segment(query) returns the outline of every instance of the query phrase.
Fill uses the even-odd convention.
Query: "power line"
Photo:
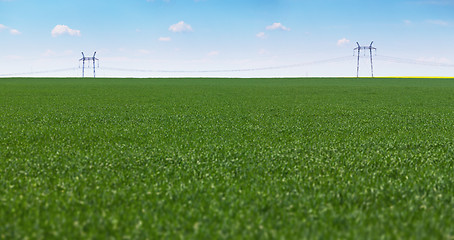
[[[287,65],[273,66],[253,68],[231,69],[204,70],[161,70],[139,69],[117,68],[104,67],[101,69],[106,70],[118,71],[129,72],[135,72],[158,73],[212,73],[235,72],[250,72],[255,71],[274,70],[292,68],[313,65],[327,64],[330,63],[346,61],[353,58],[350,56],[344,56],[346,57],[341,57],[308,62],[296,64]],[[48,73],[52,73],[63,72],[72,70],[76,70],[76,68],[66,68],[64,69],[59,69],[43,71],[24,72],[20,73],[0,74],[0,76],[13,76],[28,75]],[[91,58],[88,60],[94,61],[99,59],[95,59]],[[83,61],[82,57],[79,61]]]
[[[340,62],[352,59],[351,55],[345,57],[341,57],[329,59],[314,61],[296,64],[286,65],[274,66],[262,67],[252,68],[230,69],[226,69],[204,70],[161,70],[139,69],[117,68],[103,67],[103,69],[116,71],[131,72],[136,72],[159,73],[213,73],[236,72],[250,72],[255,71],[274,70],[292,68],[312,65],[325,64],[329,63]]]
[[[0,74],[0,76],[4,77],[11,76],[17,76],[28,75],[32,75],[48,73],[55,73],[62,72],[73,71],[77,69],[78,68],[66,68],[62,69],[49,70],[43,71],[34,71],[28,72],[16,73],[4,74]]]
[[[226,69],[202,70],[167,70],[139,69],[117,68],[104,67],[100,69],[106,70],[126,72],[160,73],[216,73],[239,72],[247,72],[271,70],[276,70],[308,66],[313,65],[318,65],[348,61],[354,59],[350,56],[346,56],[344,57],[333,58],[294,64],[262,67],[250,68]],[[445,67],[450,68],[454,67],[454,64],[436,62],[432,61],[420,60],[388,56],[380,55],[375,55],[377,56],[376,60],[381,61],[401,64],[422,65],[432,67]],[[76,71],[78,68],[63,68],[59,69],[54,69],[42,71],[35,71],[23,72],[4,74],[0,74],[0,77],[7,77],[53,73]],[[364,49],[373,50],[368,47],[364,47]],[[90,56],[90,61],[97,60],[92,58]],[[373,70],[373,66],[371,66],[371,70]],[[354,51],[358,50],[356,47]]]
[[[454,64],[443,63],[431,61],[422,60],[410,59],[394,57],[389,56],[377,55],[377,60],[385,61],[386,62],[399,63],[403,64],[420,65],[428,66],[441,67],[454,67]]]

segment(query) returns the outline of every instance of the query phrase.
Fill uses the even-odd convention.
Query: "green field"
[[[0,239],[176,239],[424,239],[454,239],[454,79],[340,79],[0,79]]]

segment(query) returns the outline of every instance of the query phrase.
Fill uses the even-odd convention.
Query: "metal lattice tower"
[[[376,48],[371,45],[373,45],[373,41],[372,41],[369,46],[360,46],[361,45],[357,42],[355,43],[359,46],[357,48],[354,48],[354,51],[357,51],[358,58],[357,59],[357,79],[359,76],[360,62],[360,58],[361,50],[369,50],[370,58],[371,68],[371,72],[372,78],[374,77],[373,70],[373,56],[372,51],[375,50],[376,52]]]
[[[98,61],[98,69],[99,67],[99,59],[95,57],[96,53],[96,51],[95,50],[93,57],[85,57],[84,53],[82,51],[82,56],[83,56],[79,61],[79,62],[81,61],[83,62],[82,71],[82,78],[84,78],[85,66],[85,61],[92,61],[93,63],[93,69],[94,79],[96,76],[96,61]]]

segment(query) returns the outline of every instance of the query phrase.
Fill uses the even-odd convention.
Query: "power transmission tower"
[[[99,66],[99,59],[95,57],[96,53],[96,51],[95,50],[93,57],[85,57],[84,53],[82,51],[82,56],[83,56],[79,61],[79,62],[81,61],[83,62],[82,71],[82,78],[84,78],[85,66],[85,61],[92,61],[93,63],[93,69],[94,79],[96,76],[96,61],[98,61],[98,68]],[[80,68],[80,65],[79,66]]]
[[[372,78],[374,77],[373,70],[373,56],[372,51],[375,50],[376,52],[376,48],[371,45],[373,45],[373,41],[372,41],[369,46],[360,46],[361,45],[357,42],[355,43],[359,46],[357,48],[354,48],[354,51],[357,51],[357,79],[359,76],[360,62],[360,58],[361,50],[369,50],[371,67],[371,72]]]

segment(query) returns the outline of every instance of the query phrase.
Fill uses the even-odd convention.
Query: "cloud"
[[[410,25],[413,23],[409,20],[405,20],[403,21],[405,25]]]
[[[12,60],[23,60],[24,58],[23,56],[15,55],[9,55],[5,56],[7,58],[5,59]]]
[[[191,32],[193,31],[192,27],[188,24],[187,24],[183,21],[181,21],[177,23],[172,25],[169,27],[169,31],[174,32]]]
[[[42,55],[42,56],[47,57],[52,57],[57,55],[55,51],[49,49],[45,51]]]
[[[442,26],[448,26],[449,24],[448,22],[441,20],[427,20],[426,22],[430,24]]]
[[[206,55],[211,56],[216,56],[220,54],[220,52],[218,51],[211,51]]]
[[[15,29],[13,29],[5,25],[1,24],[0,25],[0,31],[5,30],[7,30],[8,29],[11,35],[18,35],[22,33],[19,30]]]
[[[151,51],[144,49],[141,49],[137,50],[137,53],[141,55],[148,55],[152,53]]]
[[[338,47],[339,46],[343,46],[349,44],[350,42],[351,41],[345,38],[341,38],[343,39],[339,39],[337,42]]]
[[[265,33],[264,32],[260,32],[256,34],[256,37],[263,39],[267,37]]]
[[[10,29],[10,34],[14,35],[18,35],[22,33],[16,29]]]
[[[267,55],[269,52],[265,49],[260,49],[258,52],[259,55]]]
[[[158,41],[164,42],[168,42],[172,40],[171,39],[170,37],[160,37],[159,36]]]
[[[280,23],[274,23],[271,25],[266,27],[267,30],[279,30],[290,31],[290,28],[285,27],[285,26]]]
[[[51,32],[52,36],[55,37],[59,36],[60,35],[67,34],[71,36],[79,36],[81,35],[80,30],[76,30],[72,29],[69,27],[65,25],[56,25]]]

